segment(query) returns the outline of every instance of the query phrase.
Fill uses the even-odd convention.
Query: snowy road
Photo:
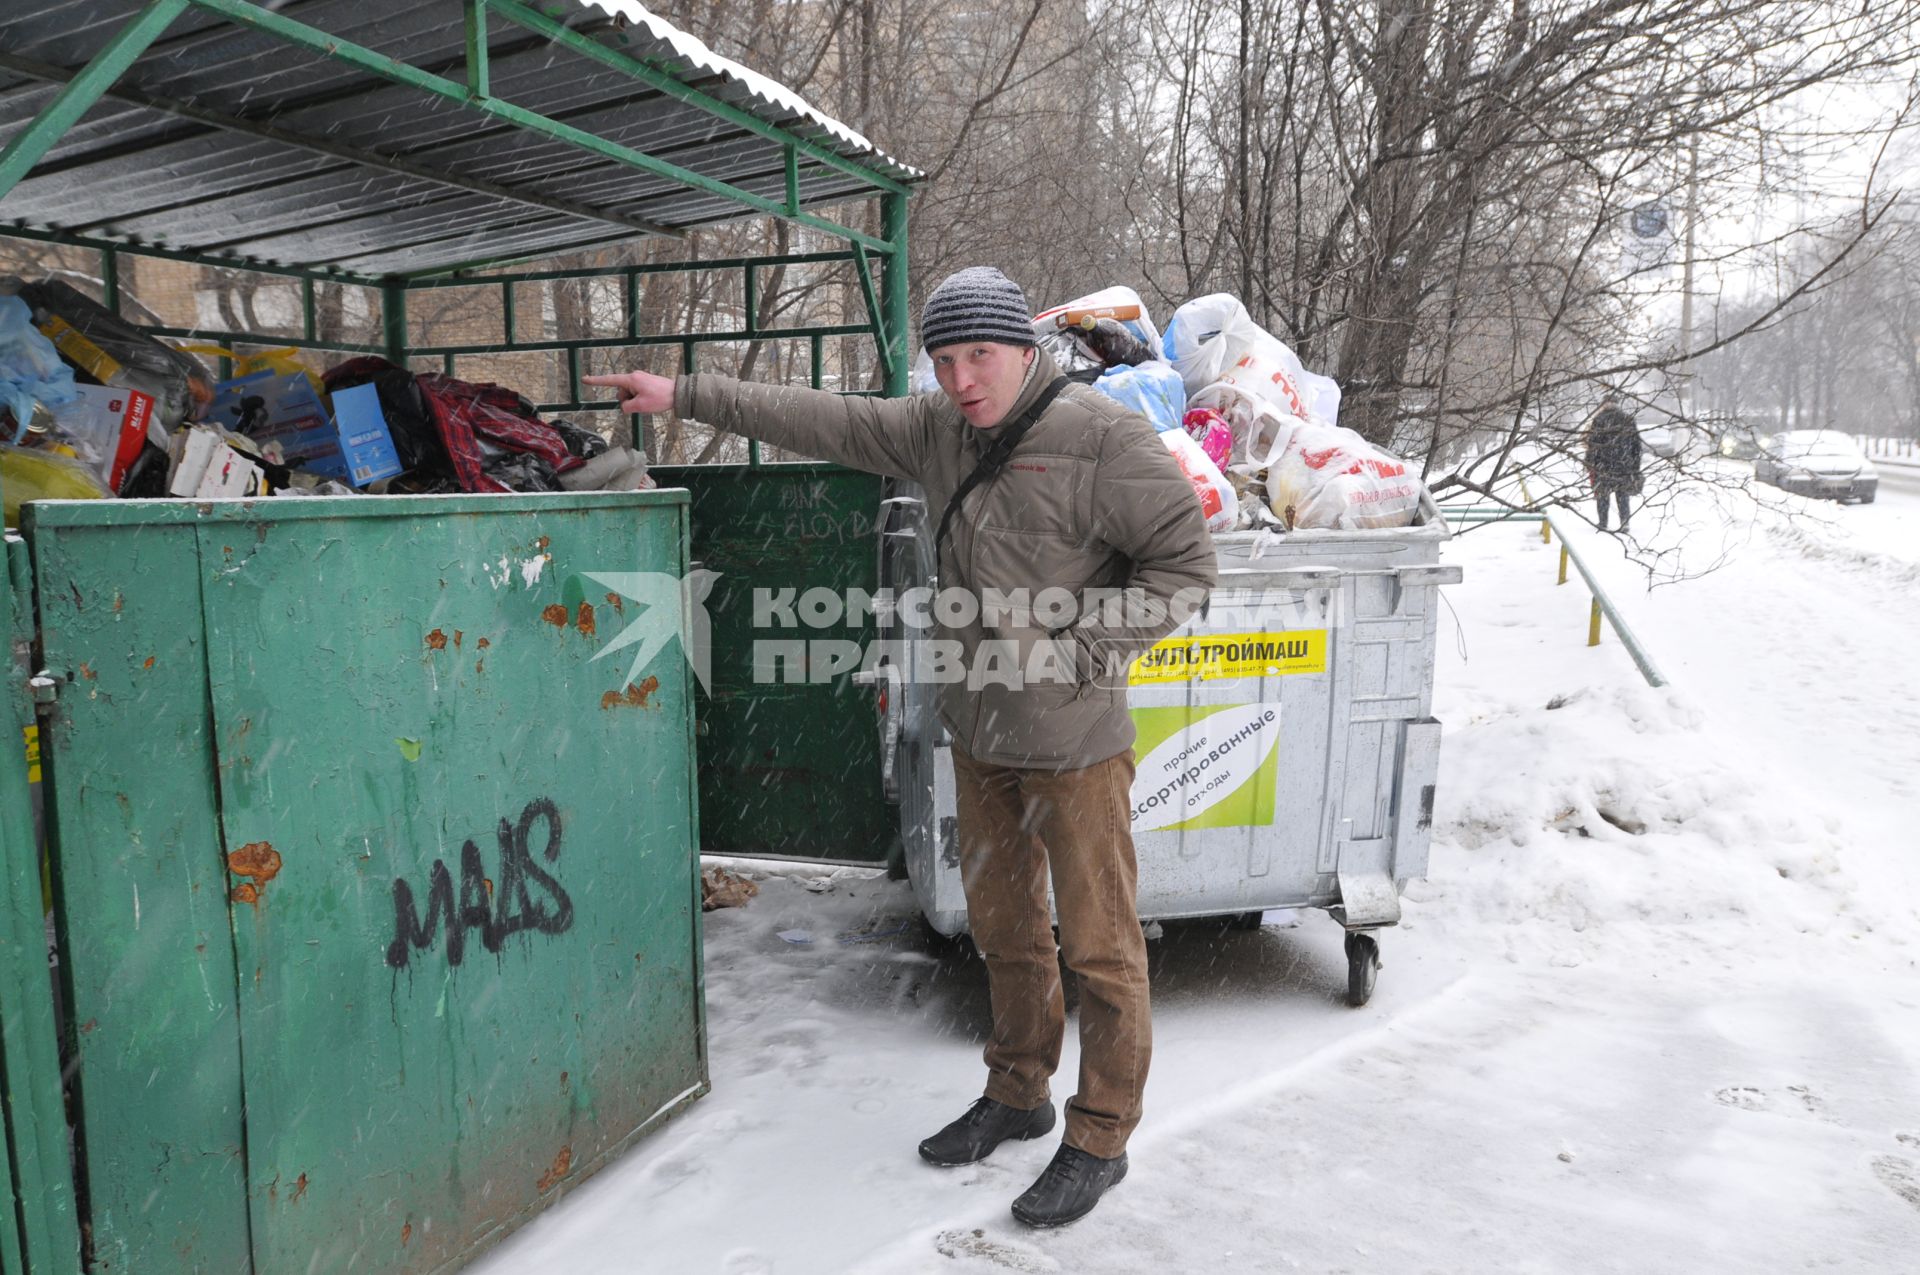
[[[1920,497],[1886,488],[1876,505],[1838,509],[1763,491],[1758,500],[1697,490],[1635,522],[1657,562],[1709,573],[1653,589],[1613,537],[1581,540],[1676,687],[1646,688],[1615,639],[1585,647],[1585,592],[1553,584],[1556,551],[1522,528],[1489,527],[1460,538],[1446,555],[1467,569],[1443,620],[1436,714],[1448,725],[1431,880],[1409,887],[1406,924],[1386,936],[1378,993],[1365,1010],[1344,1007],[1339,929],[1318,913],[1247,935],[1174,927],[1152,945],[1157,1054],[1130,1178],[1083,1224],[1039,1235],[1013,1224],[1005,1209],[1051,1154],[1045,1142],[1006,1148],[974,1168],[939,1172],[917,1162],[912,1146],[975,1092],[986,996],[978,962],[927,956],[914,939],[905,888],[855,872],[788,871],[748,907],[707,917],[713,1093],[476,1267],[480,1271],[772,1273],[1254,1271],[1485,1272],[1913,1271],[1920,1240],[1920,668]]]
[[[1887,464],[1877,466],[1880,477],[1880,491],[1888,494],[1899,493],[1903,495],[1920,497],[1920,468],[1898,466]]]

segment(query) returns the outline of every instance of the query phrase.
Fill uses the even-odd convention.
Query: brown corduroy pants
[[[1146,949],[1137,913],[1137,870],[1129,819],[1134,760],[1131,750],[1084,769],[1054,771],[996,766],[974,761],[955,747],[958,843],[971,932],[989,973],[992,1025],[984,1055],[988,1073],[985,1096],[1027,1110],[1049,1101],[1049,1080],[1059,1064],[1066,1020],[1058,953],[1078,980],[1080,1059],[1078,1091],[1066,1104],[1065,1143],[1102,1158],[1118,1157],[1139,1120],[1152,1048]],[[1059,919],[1059,944],[1056,950],[1047,904],[1049,867]]]

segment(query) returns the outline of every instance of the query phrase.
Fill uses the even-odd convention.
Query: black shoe
[[[1075,1221],[1091,1212],[1105,1191],[1125,1178],[1128,1167],[1127,1155],[1104,1159],[1063,1144],[1050,1163],[1033,1185],[1012,1204],[1013,1216],[1027,1225],[1039,1228],[1058,1227]]]
[[[931,1164],[943,1167],[953,1167],[976,1162],[985,1158],[1003,1141],[1010,1139],[1031,1139],[1048,1134],[1056,1123],[1056,1111],[1050,1102],[1030,1110],[1019,1109],[984,1097],[975,1102],[962,1116],[919,1145],[919,1155]]]

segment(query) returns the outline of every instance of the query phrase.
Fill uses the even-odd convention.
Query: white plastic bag
[[[1423,483],[1401,460],[1377,448],[1351,430],[1300,421],[1291,430],[1267,471],[1266,486],[1271,511],[1290,527],[1341,529],[1400,527],[1411,525],[1417,513]]]
[[[1213,384],[1234,386],[1262,398],[1281,413],[1302,419],[1309,417],[1306,400],[1300,386],[1303,369],[1291,351],[1278,341],[1268,338],[1250,345]]]
[[[1183,429],[1171,429],[1158,435],[1190,481],[1200,502],[1209,531],[1217,533],[1234,530],[1240,522],[1240,504],[1234,487]]]
[[[1239,299],[1227,293],[1217,293],[1193,299],[1177,309],[1169,320],[1161,341],[1166,358],[1181,373],[1190,393],[1219,379],[1247,347],[1261,339],[1275,340],[1254,322]]]
[[[1206,388],[1223,384],[1248,390],[1287,414],[1303,419],[1314,416],[1308,374],[1291,348],[1252,321],[1239,299],[1222,292],[1190,301],[1174,313],[1162,341],[1168,357],[1197,403]],[[1332,413],[1337,415],[1338,387],[1325,378],[1313,377],[1318,395],[1332,390]],[[1329,414],[1323,423],[1335,423]]]
[[[1230,467],[1252,473],[1265,469],[1281,454],[1294,427],[1302,423],[1299,417],[1282,410],[1252,388],[1221,380],[1205,387],[1189,399],[1189,409],[1210,408],[1226,417],[1232,432]]]
[[[1141,414],[1159,432],[1180,428],[1186,405],[1184,385],[1178,374],[1165,362],[1155,361],[1131,367],[1123,366],[1111,369],[1094,382],[1093,388]]]
[[[1160,333],[1138,293],[1124,286],[1113,286],[1043,311],[1033,319],[1036,336],[1043,337],[1071,326],[1081,317],[1112,318],[1120,322],[1158,355],[1163,347]]]
[[[1342,392],[1337,382],[1329,377],[1303,371],[1300,380],[1300,388],[1305,399],[1309,419],[1319,424],[1337,427]]]

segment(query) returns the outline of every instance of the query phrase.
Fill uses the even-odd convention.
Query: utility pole
[[[1692,360],[1694,340],[1694,267],[1698,213],[1698,140],[1696,135],[1689,137],[1689,149],[1683,258],[1683,291],[1679,339],[1681,358],[1679,368],[1682,380],[1681,404],[1684,424],[1690,428],[1697,416],[1697,407]]]

